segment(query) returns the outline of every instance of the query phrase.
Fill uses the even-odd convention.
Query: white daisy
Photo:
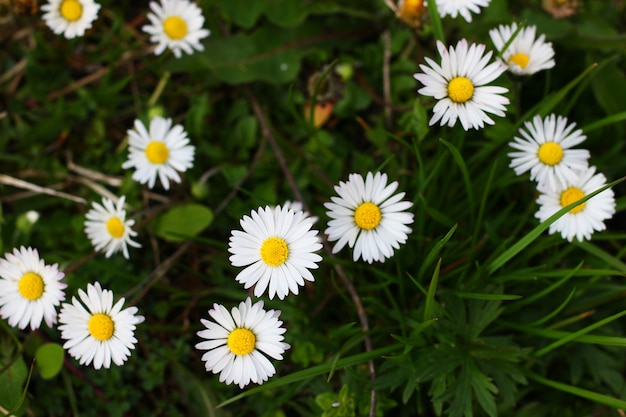
[[[155,50],[155,54],[160,55],[167,48],[171,49],[176,58],[180,58],[183,50],[186,54],[191,54],[196,50],[202,51],[204,48],[200,40],[210,35],[210,31],[202,28],[204,24],[204,18],[202,14],[202,10],[194,3],[187,0],[161,0],[160,4],[151,1],[149,5],[152,11],[147,16],[152,24],[143,26],[142,30],[150,35],[150,41],[158,44]]]
[[[311,216],[309,212],[305,210],[304,211],[304,206],[302,202],[296,201],[294,201],[286,200],[282,207],[285,209],[290,209],[296,212],[301,211],[305,212],[303,218],[310,218],[314,224],[315,223],[319,220],[319,217],[315,216]]]
[[[609,219],[614,215],[616,205],[613,190],[607,189],[569,211],[550,226],[549,233],[560,232],[563,238],[571,242],[575,236],[581,242],[585,239],[590,240],[593,232],[607,229],[603,221]],[[577,172],[578,176],[572,180],[568,180],[565,186],[560,186],[553,188],[543,185],[537,187],[540,192],[537,203],[541,206],[534,216],[543,222],[560,209],[576,201],[606,185],[606,178],[602,173],[595,174],[595,167],[590,167],[582,171]]]
[[[484,123],[494,124],[493,120],[487,116],[486,112],[503,117],[505,113],[505,105],[509,103],[509,99],[501,95],[507,92],[507,88],[485,85],[497,78],[508,68],[500,62],[494,62],[487,65],[492,55],[491,51],[484,55],[485,45],[479,44],[468,45],[467,40],[463,39],[457,43],[455,50],[451,45],[448,52],[443,43],[437,42],[438,51],[442,58],[441,66],[426,56],[427,65],[419,64],[424,73],[418,73],[413,76],[425,86],[417,92],[426,96],[431,96],[438,100],[433,110],[434,114],[429,123],[430,126],[439,121],[441,125],[454,126],[458,118],[465,130],[483,128]]]
[[[141,245],[130,238],[138,234],[131,229],[134,224],[134,220],[125,220],[126,212],[124,209],[125,196],[121,196],[116,204],[111,200],[107,198],[103,198],[102,205],[95,202],[91,203],[93,208],[86,214],[85,228],[85,232],[94,246],[96,250],[106,249],[105,256],[108,258],[114,253],[122,251],[124,257],[128,260],[129,256],[127,245],[135,247],[141,247]]]
[[[237,267],[248,266],[236,276],[236,280],[244,285],[246,289],[255,285],[254,295],[260,297],[268,287],[268,295],[271,300],[276,294],[281,300],[291,292],[298,295],[299,286],[304,286],[304,280],[314,281],[314,277],[309,270],[318,268],[317,262],[321,261],[322,257],[314,252],[322,248],[316,230],[312,230],[313,220],[302,211],[296,211],[278,206],[274,208],[267,206],[251,212],[251,217],[246,215],[240,222],[243,231],[233,229],[229,242],[230,262]]]
[[[472,16],[470,12],[477,14],[481,12],[480,8],[489,6],[490,0],[437,0],[437,11],[441,17],[450,16],[455,19],[459,14],[468,22],[472,22]]]
[[[164,188],[169,190],[169,179],[180,184],[181,178],[177,171],[183,172],[192,167],[195,153],[195,147],[189,144],[189,140],[186,133],[181,125],[172,126],[172,120],[156,116],[150,121],[149,132],[140,120],[135,120],[134,129],[128,130],[129,140],[129,159],[121,165],[123,169],[135,168],[132,178],[142,184],[148,183],[148,188],[153,188],[158,176]]]
[[[551,189],[562,188],[569,182],[575,181],[577,177],[573,170],[585,170],[588,166],[588,159],[590,155],[588,150],[570,148],[583,142],[586,138],[580,129],[574,130],[576,123],[567,124],[567,118],[551,114],[542,121],[541,116],[536,115],[531,122],[525,122],[526,131],[522,127],[519,131],[523,138],[516,137],[509,145],[520,151],[507,154],[512,160],[509,167],[513,167],[517,176],[530,170],[531,179]]]
[[[327,214],[331,219],[325,232],[328,236],[328,241],[338,241],[331,252],[335,253],[342,249],[347,243],[350,248],[354,247],[353,258],[355,262],[361,257],[368,263],[375,261],[383,262],[393,256],[394,248],[399,250],[399,244],[405,243],[411,230],[407,225],[413,224],[413,214],[404,211],[411,207],[412,203],[408,201],[399,201],[405,196],[404,192],[392,195],[398,186],[397,180],[387,185],[387,175],[379,173],[373,174],[369,171],[365,179],[359,174],[350,174],[348,182],[340,182],[338,186],[334,187],[339,197],[331,197],[332,202],[323,204],[329,210]]]
[[[555,63],[553,58],[555,53],[550,42],[545,43],[545,35],[540,35],[536,40],[536,26],[527,26],[522,28],[504,52],[501,52],[503,62],[508,65],[510,71],[517,75],[530,75],[542,70],[554,67]],[[517,24],[514,23],[510,26],[500,25],[498,28],[490,30],[489,34],[496,50],[501,51],[504,46],[511,38],[517,30]]]
[[[59,281],[64,277],[64,273],[58,270],[58,265],[45,265],[44,260],[40,258],[36,249],[22,247],[19,250],[15,248],[12,253],[6,253],[4,258],[0,258],[0,314],[3,319],[7,319],[11,326],[23,329],[29,324],[32,331],[40,327],[43,319],[49,328],[56,323],[56,308],[65,298],[64,290],[67,285]]]
[[[202,357],[207,371],[211,371],[215,374],[220,373],[219,381],[227,384],[236,383],[242,388],[251,382],[261,384],[276,373],[274,367],[265,355],[275,359],[282,360],[282,354],[291,346],[281,341],[286,330],[281,326],[283,322],[278,319],[282,312],[273,310],[265,311],[263,301],[259,301],[252,306],[250,297],[239,304],[239,308],[233,307],[231,314],[223,305],[215,304],[208,313],[215,321],[200,319],[206,329],[199,331],[197,335],[206,340],[197,344],[196,348],[200,350],[208,350]]]
[[[138,310],[133,306],[122,310],[124,298],[113,304],[113,291],[102,289],[99,282],[87,285],[87,293],[79,289],[78,294],[82,303],[73,296],[71,304],[64,302],[59,315],[61,338],[66,340],[63,346],[73,358],[77,359],[81,365],[88,365],[93,363],[94,369],[109,368],[112,362],[117,365],[122,365],[131,354],[130,349],[134,349],[137,340],[134,336],[136,325],[144,321],[144,317],[136,314]]]
[[[48,3],[42,6],[41,10],[45,12],[43,18],[47,25],[55,34],[59,34],[63,33],[65,37],[69,39],[84,35],[85,31],[91,27],[93,22],[97,17],[100,5],[92,0],[48,0]]]

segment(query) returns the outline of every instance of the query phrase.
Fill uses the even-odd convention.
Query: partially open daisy
[[[483,128],[485,123],[494,125],[494,121],[485,113],[491,113],[501,117],[505,115],[505,105],[509,103],[509,99],[501,94],[508,92],[507,88],[486,85],[497,78],[508,68],[500,62],[488,63],[492,55],[491,51],[484,55],[485,46],[480,44],[473,44],[469,47],[466,40],[462,39],[457,43],[456,49],[450,45],[449,52],[441,42],[436,43],[441,57],[441,66],[426,56],[427,65],[420,64],[423,73],[418,73],[413,76],[425,86],[417,91],[422,95],[434,97],[438,101],[433,110],[434,114],[429,123],[430,126],[439,121],[442,126],[446,124],[451,128],[459,118],[464,130]]]
[[[409,25],[413,27],[419,27],[427,11],[426,6],[426,0],[399,0],[396,11],[396,16],[403,21]]]
[[[102,204],[92,202],[92,208],[86,215],[85,228],[85,232],[94,246],[96,250],[106,249],[105,255],[108,259],[112,254],[122,251],[124,257],[128,260],[129,256],[127,245],[135,247],[142,247],[139,243],[130,239],[138,234],[131,229],[134,224],[134,220],[126,220],[126,212],[124,208],[125,196],[121,196],[118,201],[116,206],[112,200],[103,197]]]
[[[220,373],[219,381],[227,384],[236,383],[242,388],[251,382],[261,384],[276,373],[275,368],[265,355],[278,360],[282,360],[282,354],[291,347],[283,341],[286,329],[281,326],[283,322],[278,319],[282,312],[273,310],[265,311],[263,301],[259,301],[252,306],[249,296],[245,301],[240,303],[238,308],[233,306],[231,314],[223,305],[215,304],[208,312],[214,321],[201,319],[202,324],[207,328],[200,331],[196,335],[206,340],[197,344],[196,349],[208,351],[201,356],[207,371],[211,371],[215,374]]]
[[[196,4],[186,0],[161,0],[160,4],[155,2],[150,2],[149,6],[152,11],[147,16],[151,24],[143,26],[143,31],[149,34],[151,42],[158,44],[155,50],[155,54],[159,55],[168,47],[178,59],[182,56],[182,51],[188,54],[192,54],[196,50],[202,51],[204,48],[200,41],[201,39],[206,37],[210,34],[209,30],[203,29],[204,19],[202,11]]]
[[[246,289],[255,285],[254,295],[260,297],[268,288],[268,295],[271,300],[276,294],[280,300],[290,293],[298,294],[299,287],[304,285],[304,280],[314,281],[314,277],[309,270],[318,268],[317,262],[321,261],[321,256],[315,253],[322,248],[316,230],[311,229],[313,220],[302,211],[297,211],[278,206],[274,208],[268,206],[251,212],[251,216],[244,215],[240,223],[243,231],[233,229],[229,242],[230,261],[236,267],[247,267],[236,276],[236,280],[244,285]]]
[[[571,242],[575,236],[580,241],[589,240],[594,231],[601,231],[607,229],[603,221],[611,218],[615,214],[616,206],[613,190],[607,189],[581,204],[573,208],[550,226],[549,233],[560,232],[563,238]],[[560,209],[575,202],[606,185],[606,178],[602,173],[595,174],[595,167],[590,167],[581,171],[577,171],[577,177],[569,181],[563,186],[559,186],[554,189],[544,185],[538,186],[540,194],[536,202],[541,206],[534,216],[543,222]]]
[[[39,255],[36,249],[22,247],[19,250],[14,248],[13,253],[6,253],[4,258],[0,258],[0,314],[3,319],[7,319],[11,326],[23,329],[30,325],[31,330],[39,328],[43,319],[48,327],[52,327],[56,322],[57,313],[55,308],[65,299],[64,290],[67,285],[60,281],[65,275],[58,270],[57,264],[51,265],[46,265]]]
[[[66,341],[63,346],[73,358],[77,359],[81,365],[89,365],[93,362],[94,369],[109,368],[112,362],[117,365],[122,365],[128,358],[137,341],[134,335],[136,325],[144,321],[144,317],[136,314],[138,310],[135,306],[122,309],[125,299],[123,297],[113,305],[113,292],[102,288],[98,281],[87,286],[87,292],[78,290],[79,300],[72,296],[72,303],[64,303],[59,314],[59,329],[61,333],[61,338]]]
[[[91,27],[93,22],[97,17],[100,5],[92,0],[48,0],[48,3],[42,6],[41,10],[45,12],[43,18],[47,25],[56,34],[62,34],[69,39],[84,35],[85,31]]]
[[[542,70],[548,69],[554,67],[555,63],[553,58],[555,53],[550,42],[545,43],[545,35],[540,35],[536,40],[536,26],[531,26],[533,25],[522,28],[504,52],[501,52],[502,59],[508,66],[510,71],[517,75],[530,75]],[[501,51],[504,46],[511,38],[518,28],[516,22],[509,26],[501,25],[498,28],[488,31],[496,50]]]
[[[364,180],[360,174],[350,174],[348,182],[341,182],[334,188],[339,197],[331,197],[332,202],[323,204],[329,210],[327,214],[331,219],[325,232],[328,236],[328,241],[337,241],[331,252],[335,253],[342,249],[347,243],[350,248],[354,247],[353,258],[355,262],[361,257],[368,263],[375,261],[384,262],[385,259],[393,256],[394,248],[399,250],[399,244],[405,243],[411,230],[407,225],[413,224],[413,214],[404,212],[413,205],[408,201],[401,201],[405,194],[404,192],[392,195],[398,186],[397,180],[387,185],[387,175],[379,173],[373,175],[370,171]]]
[[[568,124],[567,118],[551,114],[542,120],[540,115],[535,116],[531,122],[525,122],[526,131],[522,127],[519,132],[523,138],[516,137],[509,145],[520,151],[507,154],[512,158],[510,167],[514,168],[516,174],[519,175],[530,170],[531,179],[551,189],[562,188],[569,182],[575,181],[577,177],[573,170],[582,170],[588,168],[588,159],[590,155],[588,150],[570,148],[583,142],[586,138],[580,129],[574,130],[576,123]]]
[[[480,14],[481,10],[479,8],[488,6],[491,0],[437,0],[437,8],[438,12],[441,17],[449,16],[455,19],[459,14],[468,22],[472,21],[472,13],[476,14]]]
[[[181,178],[178,171],[183,172],[192,167],[195,153],[195,147],[189,144],[189,140],[186,133],[181,125],[172,126],[172,120],[157,116],[152,119],[148,131],[140,120],[135,120],[134,129],[128,130],[129,140],[129,159],[121,165],[123,169],[135,168],[132,178],[142,184],[148,183],[148,188],[153,188],[158,176],[164,188],[168,191],[171,180],[180,184]]]

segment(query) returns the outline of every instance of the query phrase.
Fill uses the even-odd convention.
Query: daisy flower
[[[501,53],[503,62],[507,64],[510,71],[517,75],[530,75],[542,70],[554,67],[555,63],[553,58],[555,53],[550,42],[546,43],[545,37],[542,33],[536,40],[536,26],[526,26],[520,30],[514,39],[503,53]],[[500,25],[498,28],[490,30],[489,34],[496,49],[500,51],[517,30],[517,24],[514,23],[510,26]]]
[[[215,374],[220,373],[219,381],[227,384],[236,383],[242,388],[251,382],[261,384],[276,373],[274,367],[265,355],[275,359],[282,360],[282,354],[291,346],[283,342],[286,329],[281,326],[283,322],[278,319],[282,312],[273,310],[265,311],[263,301],[259,301],[252,306],[250,297],[239,304],[239,308],[233,307],[231,313],[222,305],[216,304],[208,312],[214,321],[201,319],[202,324],[207,328],[200,331],[196,335],[206,340],[197,344],[196,349],[208,351],[202,356],[207,371],[211,371]]]
[[[6,253],[4,258],[0,258],[0,316],[8,321],[11,326],[23,329],[29,324],[32,331],[40,327],[43,319],[49,328],[56,323],[56,307],[65,299],[64,290],[67,285],[59,281],[64,277],[64,273],[59,271],[57,264],[51,265],[45,265],[44,260],[40,258],[36,249],[22,247],[18,250],[13,248],[13,253]]]
[[[581,204],[575,207],[550,225],[549,233],[560,232],[563,238],[571,242],[575,236],[581,242],[585,239],[589,240],[594,231],[601,231],[607,229],[603,221],[611,218],[615,214],[616,206],[613,190],[607,189]],[[542,185],[538,186],[540,194],[536,202],[541,206],[534,216],[542,222],[562,208],[580,199],[606,185],[607,180],[602,173],[595,174],[595,167],[590,167],[581,171],[577,171],[578,176],[569,181],[563,186],[552,188]]]
[[[189,140],[186,133],[181,125],[172,126],[172,120],[157,116],[152,119],[148,131],[140,120],[135,120],[134,129],[128,130],[129,140],[129,159],[122,164],[122,169],[135,168],[132,178],[142,184],[148,183],[148,188],[153,188],[158,176],[164,188],[168,191],[171,180],[180,184],[181,178],[177,171],[183,172],[192,167],[195,153],[195,147],[189,144]]]
[[[487,112],[501,117],[505,115],[505,105],[509,103],[509,99],[503,96],[508,90],[502,87],[485,85],[497,78],[507,69],[500,61],[487,65],[492,53],[491,51],[484,55],[485,45],[477,44],[468,45],[467,40],[463,39],[457,43],[456,49],[450,45],[449,52],[441,42],[436,43],[441,57],[441,66],[426,56],[427,65],[420,64],[423,73],[418,73],[413,76],[425,86],[417,92],[426,96],[431,96],[438,100],[433,110],[434,114],[429,123],[430,126],[439,121],[442,126],[446,124],[450,127],[454,126],[458,118],[465,130],[483,128],[484,123],[494,124],[493,120],[487,116]]]
[[[325,232],[328,236],[328,241],[337,241],[331,252],[335,253],[342,249],[347,243],[350,248],[354,247],[353,258],[355,262],[361,257],[370,264],[374,261],[384,262],[386,258],[392,257],[394,249],[399,249],[399,244],[404,244],[411,230],[407,225],[412,224],[413,220],[413,213],[404,212],[413,205],[408,201],[401,201],[405,194],[404,192],[392,195],[398,186],[397,180],[387,185],[387,175],[379,173],[373,175],[370,171],[364,180],[360,174],[350,174],[348,182],[341,182],[334,188],[339,197],[331,197],[331,202],[323,204],[329,210],[327,214],[331,219]]]
[[[144,321],[144,316],[136,315],[137,307],[122,309],[124,302],[124,297],[113,305],[113,292],[102,288],[98,281],[87,286],[87,292],[78,290],[80,301],[72,296],[72,304],[64,303],[59,314],[61,337],[66,341],[63,346],[73,358],[77,359],[81,365],[88,365],[92,363],[96,371],[102,367],[109,368],[112,362],[117,365],[122,365],[128,358],[137,341],[134,335],[135,326]]]
[[[171,49],[176,58],[180,58],[183,51],[188,54],[192,54],[195,49],[201,51],[205,48],[200,42],[200,40],[210,35],[210,31],[202,28],[204,21],[201,9],[196,4],[186,0],[161,0],[160,4],[155,2],[150,2],[149,6],[152,11],[147,16],[151,24],[143,26],[142,30],[150,35],[150,41],[158,44],[155,50],[155,55],[160,55],[167,48]]]
[[[589,151],[582,149],[571,149],[571,147],[582,143],[586,138],[580,129],[574,130],[576,123],[568,124],[567,118],[552,114],[543,119],[537,114],[531,122],[525,122],[526,131],[522,127],[519,131],[523,138],[516,137],[509,145],[519,151],[507,154],[512,158],[510,165],[518,176],[530,170],[531,179],[551,189],[562,188],[569,182],[575,181],[577,177],[573,170],[585,170],[588,166]]]
[[[309,270],[318,268],[317,262],[321,261],[322,257],[314,252],[322,248],[316,230],[312,230],[313,220],[302,211],[297,211],[278,206],[274,208],[267,206],[251,212],[251,216],[244,216],[240,223],[243,231],[233,229],[229,242],[230,262],[237,267],[247,267],[236,276],[237,281],[243,284],[246,289],[255,285],[254,295],[260,297],[267,288],[270,300],[276,295],[281,300],[291,292],[297,295],[300,286],[304,286],[304,280],[314,281],[314,277]]]
[[[426,0],[399,0],[397,5],[396,12],[396,16],[403,21],[409,25],[413,27],[419,27],[427,11],[426,4]]]
[[[45,12],[43,18],[47,25],[55,34],[59,34],[63,33],[65,37],[69,39],[84,35],[85,31],[91,27],[93,22],[97,17],[100,5],[92,0],[49,0],[48,3],[42,6],[41,10]]]
[[[459,14],[468,22],[472,22],[472,16],[470,13],[480,14],[480,8],[488,6],[491,0],[437,0],[437,11],[441,17],[450,16],[455,19]]]
[[[138,234],[130,228],[134,225],[134,220],[125,220],[126,212],[123,207],[125,202],[125,196],[121,196],[116,204],[111,200],[107,198],[103,198],[102,205],[95,202],[91,203],[93,208],[86,214],[85,228],[85,232],[91,241],[96,250],[106,249],[105,256],[108,258],[114,253],[121,251],[127,260],[129,256],[127,245],[135,247],[141,247],[141,245],[130,238]]]

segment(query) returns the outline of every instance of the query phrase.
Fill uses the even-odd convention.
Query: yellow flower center
[[[187,24],[185,20],[178,16],[170,16],[164,20],[163,25],[165,34],[172,39],[177,40],[181,39],[185,37],[188,31]]]
[[[227,339],[227,344],[232,353],[236,355],[247,355],[251,353],[255,348],[256,338],[253,332],[245,328],[237,328],[230,333]]]
[[[530,60],[530,58],[527,54],[521,53],[516,53],[510,57],[508,61],[509,63],[513,63],[517,65],[523,69],[525,69],[528,64]]]
[[[449,98],[456,103],[464,103],[471,99],[474,91],[474,87],[472,83],[468,78],[464,77],[454,77],[449,83],[447,89]]]
[[[560,203],[562,207],[564,207],[579,200],[585,196],[584,192],[580,189],[576,187],[570,187],[561,193],[560,198]],[[569,212],[573,214],[580,212],[585,208],[586,203],[582,203],[572,208]]]
[[[110,316],[104,313],[98,313],[91,316],[88,323],[88,330],[92,337],[100,341],[104,341],[108,340],[113,336],[114,330],[114,323]]]
[[[80,2],[76,0],[63,0],[60,7],[60,13],[62,17],[71,22],[79,20],[82,15],[82,6]]]
[[[357,226],[362,229],[367,230],[372,230],[378,226],[382,218],[382,214],[380,208],[376,204],[369,202],[364,202],[358,206],[354,213],[354,219]]]
[[[161,164],[165,163],[168,159],[169,155],[169,150],[166,145],[162,142],[158,141],[151,141],[147,146],[145,152],[147,159],[153,164]]]
[[[21,278],[18,283],[18,290],[23,297],[28,300],[36,300],[40,298],[43,294],[44,290],[44,282],[42,278],[39,274],[32,272],[26,272]]]
[[[276,267],[285,263],[288,257],[289,253],[289,249],[287,243],[283,239],[275,237],[270,237],[264,241],[261,247],[260,252],[261,258],[268,266]]]
[[[556,165],[562,161],[563,155],[563,151],[562,147],[558,144],[554,142],[550,141],[542,144],[539,148],[538,153],[538,157],[541,162],[547,165],[552,166]]]
[[[124,233],[125,229],[124,225],[119,218],[115,217],[111,217],[106,223],[106,227],[108,232],[111,237],[118,239],[122,237]]]

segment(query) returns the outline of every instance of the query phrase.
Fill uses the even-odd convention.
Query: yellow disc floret
[[[32,272],[26,272],[20,279],[18,283],[18,290],[21,295],[26,299],[31,301],[39,299],[43,295],[44,289],[44,282],[42,278],[39,274]]]
[[[508,61],[509,65],[511,63],[518,65],[521,69],[525,69],[528,64],[530,60],[530,58],[527,54],[521,53],[516,53],[511,56]]]
[[[561,146],[557,143],[551,141],[542,144],[539,148],[538,153],[538,157],[540,161],[546,165],[552,166],[556,165],[560,163],[563,157],[563,150]]]
[[[236,355],[248,355],[254,350],[256,342],[256,338],[254,333],[248,329],[244,328],[237,328],[229,334],[227,340],[227,344],[231,352]]]
[[[362,229],[367,230],[372,230],[378,226],[382,218],[382,214],[380,208],[376,204],[369,202],[364,202],[358,206],[354,213],[354,219],[357,226]]]
[[[153,164],[162,164],[166,162],[169,157],[169,150],[165,144],[165,143],[158,141],[152,141],[146,146],[145,152],[147,159]]]
[[[163,25],[164,31],[166,35],[170,38],[174,40],[179,40],[185,37],[188,32],[187,24],[185,20],[178,16],[170,16],[164,20]]]
[[[100,341],[104,341],[108,340],[113,336],[114,330],[114,323],[110,316],[104,313],[98,313],[91,316],[88,323],[88,330],[92,337]]]
[[[116,217],[111,217],[106,223],[106,227],[108,232],[110,236],[117,239],[121,238],[124,234],[125,229],[124,225],[120,219]]]
[[[82,6],[80,2],[76,0],[63,0],[60,6],[59,11],[62,17],[68,21],[72,22],[76,21],[80,19],[82,15]]]
[[[456,103],[464,103],[471,99],[473,95],[474,89],[474,85],[468,78],[464,77],[455,77],[449,82],[447,87],[448,95],[451,100]]]
[[[562,207],[564,207],[579,200],[585,196],[585,194],[580,188],[574,187],[569,187],[561,193],[560,198],[560,203]],[[576,206],[568,212],[574,214],[584,210],[586,203],[583,203]]]
[[[289,254],[289,249],[287,243],[283,239],[276,237],[270,237],[264,241],[260,249],[261,258],[268,266],[276,267],[285,263],[288,258]]]

